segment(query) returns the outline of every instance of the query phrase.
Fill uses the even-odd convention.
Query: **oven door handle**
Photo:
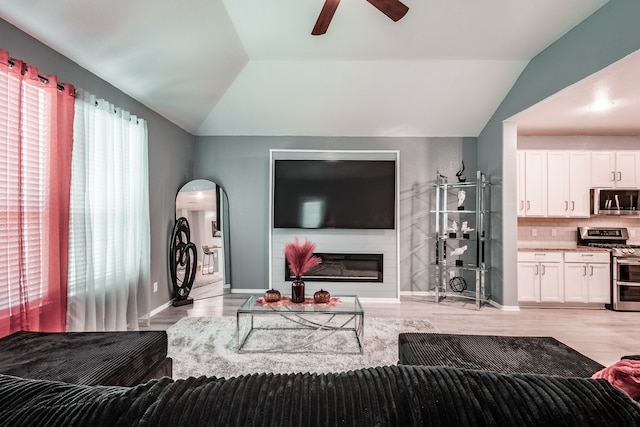
[[[617,265],[640,265],[640,258],[619,258],[615,258]]]
[[[640,287],[640,283],[629,282],[625,282],[617,281],[617,286],[634,287]]]

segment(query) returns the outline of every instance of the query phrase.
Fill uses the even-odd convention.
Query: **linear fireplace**
[[[308,271],[301,279],[308,281],[343,282],[383,282],[383,254],[355,254],[333,253],[314,253],[314,255],[323,259],[322,263]],[[285,259],[285,280],[288,281],[295,279]]]

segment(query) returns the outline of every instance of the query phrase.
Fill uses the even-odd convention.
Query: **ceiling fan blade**
[[[320,35],[325,34],[327,30],[340,1],[341,0],[326,0],[315,25],[312,31],[311,35]]]
[[[409,9],[407,6],[398,0],[366,0],[391,19],[394,21],[398,21],[406,14]]]

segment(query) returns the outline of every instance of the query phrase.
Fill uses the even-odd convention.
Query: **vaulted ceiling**
[[[46,0],[2,1],[0,12],[1,17],[195,135],[424,136],[478,136],[529,60],[605,4],[609,0],[402,0],[410,8],[405,17],[395,23],[365,0],[342,0],[325,36],[311,36],[311,31],[325,0],[112,0],[108,1]],[[55,73],[39,63],[44,72]]]

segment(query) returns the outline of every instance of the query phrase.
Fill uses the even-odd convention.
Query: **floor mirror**
[[[208,180],[196,179],[185,184],[178,192],[176,196],[176,220],[183,217],[187,220],[190,232],[190,238],[197,250],[197,261],[195,278],[189,297],[197,300],[219,296],[230,292],[231,288],[229,237],[228,218],[229,220],[228,201],[226,193],[219,185]]]

